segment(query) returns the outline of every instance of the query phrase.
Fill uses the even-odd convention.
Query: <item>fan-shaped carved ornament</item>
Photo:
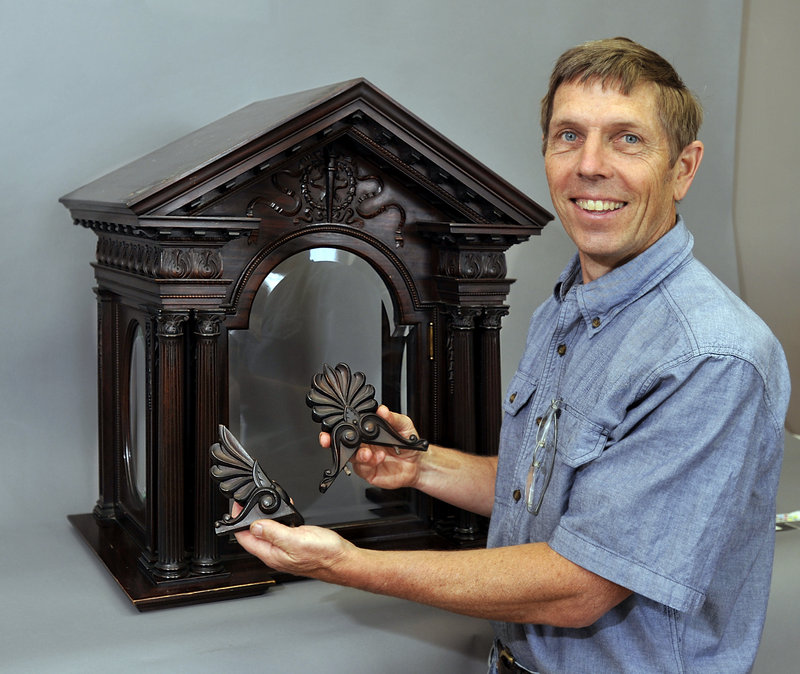
[[[312,387],[306,398],[306,403],[312,410],[312,420],[321,423],[322,430],[331,434],[332,467],[326,470],[318,488],[324,494],[358,449],[362,443],[425,451],[429,441],[420,439],[413,435],[406,439],[399,435],[380,417],[375,413],[378,407],[373,386],[367,383],[364,372],[353,373],[346,363],[339,363],[334,369],[325,363],[322,372],[314,375]]]
[[[231,533],[249,528],[251,523],[259,519],[273,519],[291,526],[301,526],[305,520],[294,507],[288,495],[280,485],[269,478],[263,471],[257,461],[254,461],[232,433],[223,425],[219,425],[220,441],[211,446],[212,457],[211,476],[219,484],[219,488],[223,495],[237,502],[243,508],[236,517],[226,513],[222,519],[215,522],[215,533],[219,535]]]

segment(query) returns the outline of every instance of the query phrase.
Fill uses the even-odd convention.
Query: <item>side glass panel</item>
[[[141,326],[136,324],[131,345],[129,379],[128,387],[129,391],[128,426],[124,445],[125,470],[130,493],[142,504],[146,498],[146,371],[145,340]]]
[[[314,376],[325,364],[347,363],[353,371],[363,371],[376,390],[376,399],[400,411],[405,411],[405,353],[409,331],[406,326],[395,327],[393,305],[385,284],[367,262],[353,254],[335,249],[315,249],[297,254],[278,265],[266,278],[254,299],[248,329],[229,332],[230,396],[230,428],[268,476],[285,488],[308,523],[325,525],[365,520],[403,512],[406,504],[393,502],[355,475],[341,474],[323,496],[318,489],[324,470],[332,465],[330,453],[318,444],[319,424],[313,421],[305,400]]]

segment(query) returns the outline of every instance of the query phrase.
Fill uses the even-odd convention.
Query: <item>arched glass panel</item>
[[[128,425],[125,443],[125,467],[130,493],[142,503],[146,498],[146,368],[145,339],[141,326],[137,324],[134,330],[131,346],[128,389],[129,393]]]
[[[304,400],[315,374],[321,370],[323,364],[347,363],[353,371],[363,371],[376,390],[376,398],[400,411],[405,411],[405,353],[408,328],[395,326],[393,306],[387,288],[375,271],[360,257],[339,249],[317,249],[301,252],[282,262],[266,277],[254,299],[248,330],[230,331],[229,348],[230,380],[230,428],[270,477],[285,488],[309,524],[331,524],[376,518],[399,506],[386,503],[386,499],[357,476],[341,474],[323,496],[317,486],[331,463],[330,453],[318,445],[319,424],[314,422]]]

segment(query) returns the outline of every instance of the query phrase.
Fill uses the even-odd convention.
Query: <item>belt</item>
[[[518,663],[510,650],[499,639],[495,639],[494,648],[497,655],[497,670],[499,674],[536,674]]]

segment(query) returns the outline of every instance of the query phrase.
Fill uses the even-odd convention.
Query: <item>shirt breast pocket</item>
[[[532,397],[536,390],[538,382],[517,371],[513,378],[503,401],[503,409],[505,413],[511,416],[516,416],[522,408],[526,406]]]
[[[560,461],[573,468],[577,468],[597,458],[602,453],[608,438],[608,431],[601,425],[591,420],[571,405],[562,401],[558,415],[557,442],[556,454]]]

